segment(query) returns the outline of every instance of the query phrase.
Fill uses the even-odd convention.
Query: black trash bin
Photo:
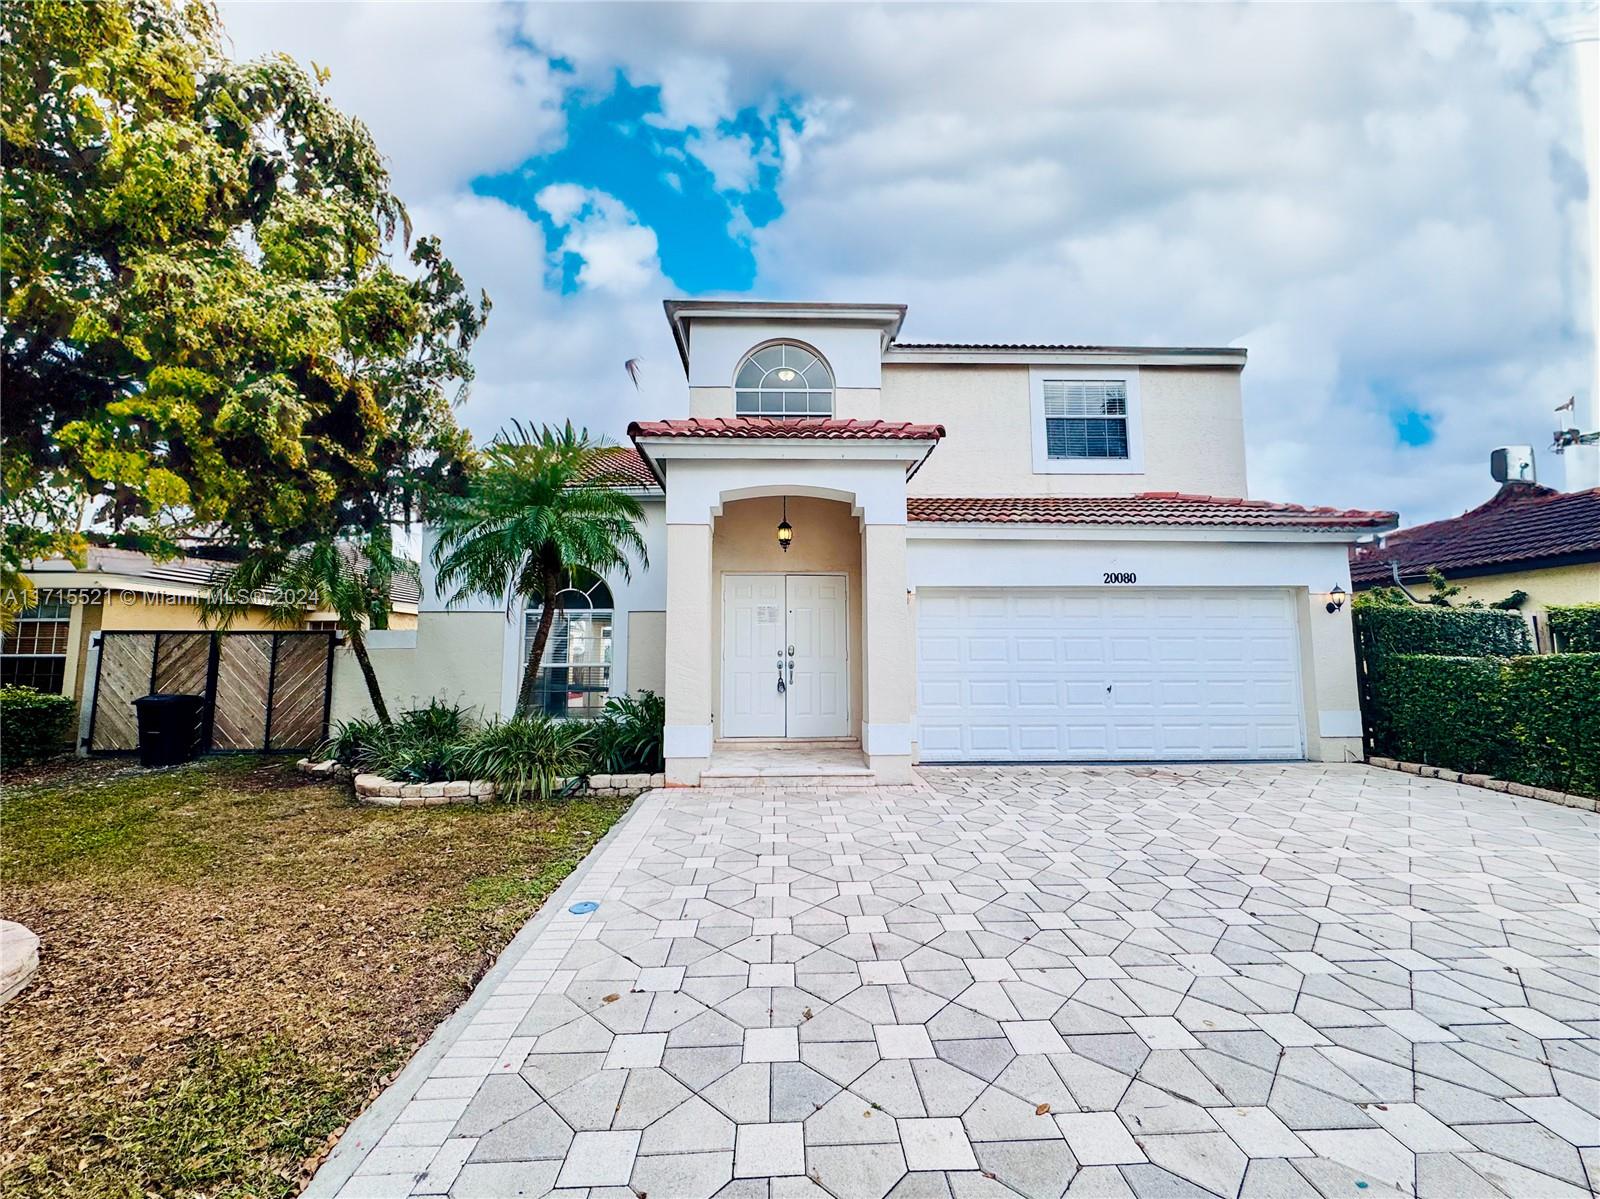
[[[195,756],[198,738],[199,716],[204,703],[204,696],[186,694],[152,694],[133,700],[137,713],[141,764],[146,767],[170,766],[188,762]]]

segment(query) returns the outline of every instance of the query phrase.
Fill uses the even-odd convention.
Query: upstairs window
[[[812,351],[794,343],[778,343],[756,350],[744,362],[735,376],[736,415],[794,419],[832,417],[834,410],[834,381],[828,366]]]
[[[1042,386],[1048,457],[1052,459],[1127,459],[1129,455],[1127,388],[1122,380],[1046,380]]]
[[[1044,365],[1030,367],[1031,453],[1034,474],[1116,475],[1145,473],[1139,367],[1114,366]]]

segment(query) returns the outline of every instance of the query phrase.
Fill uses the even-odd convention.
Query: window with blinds
[[[0,685],[32,687],[42,691],[60,693],[65,680],[67,648],[70,624],[70,608],[67,603],[52,599],[50,592],[41,592],[36,603],[19,613],[12,631],[0,634]]]
[[[1048,380],[1043,383],[1043,398],[1048,456],[1052,459],[1128,459],[1127,398],[1126,383],[1120,380]]]

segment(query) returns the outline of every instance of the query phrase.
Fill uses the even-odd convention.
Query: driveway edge
[[[578,865],[513,937],[461,1004],[445,1018],[405,1065],[395,1080],[354,1118],[300,1195],[305,1199],[333,1199],[418,1090],[462,1030],[482,1008],[500,980],[513,969],[559,911],[583,885],[592,868],[613,841],[650,806],[652,820],[665,792],[656,788],[640,795],[621,818],[596,842]]]

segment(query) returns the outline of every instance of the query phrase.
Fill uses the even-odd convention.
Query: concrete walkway
[[[1600,822],[1593,814],[1359,765],[925,769],[926,787],[848,791],[680,790],[649,793],[513,945],[467,1004],[349,1133],[313,1183],[313,1196],[569,1196],[573,1199],[836,1199],[1101,1196],[1582,1197],[1600,1179]]]

